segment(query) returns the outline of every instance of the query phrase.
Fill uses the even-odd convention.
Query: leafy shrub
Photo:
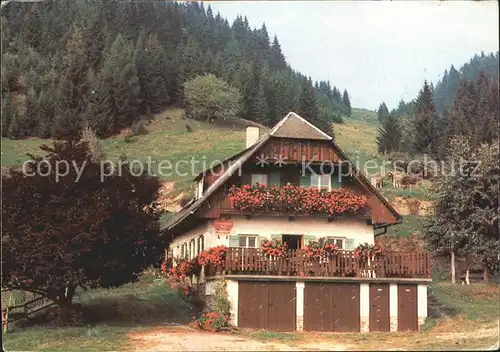
[[[230,316],[231,306],[227,294],[227,283],[223,280],[217,280],[214,285],[214,294],[212,298],[209,311],[203,314],[198,318],[194,317],[195,320],[193,324],[195,327],[204,330],[208,330],[212,332],[216,332],[231,329]]]

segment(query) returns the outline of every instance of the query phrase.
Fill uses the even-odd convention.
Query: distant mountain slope
[[[474,55],[470,61],[461,66],[458,71],[452,64],[449,70],[445,70],[443,77],[434,84],[434,100],[437,112],[441,114],[452,106],[455,97],[459,89],[461,80],[464,79],[476,81],[479,77],[481,70],[488,76],[499,78],[499,68],[500,64],[499,57],[499,51],[487,54],[483,53]],[[396,109],[393,109],[392,112],[398,115],[408,114],[412,116],[414,108],[414,100],[407,102],[401,101]]]

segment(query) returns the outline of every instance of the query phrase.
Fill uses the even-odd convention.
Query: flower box
[[[254,212],[266,212],[289,213],[309,215],[314,214],[326,214],[331,217],[347,213],[355,214],[365,207],[367,203],[366,197],[354,193],[347,189],[343,188],[329,190],[323,189],[305,188],[291,185],[287,185],[280,187],[269,187],[258,184],[254,186],[250,185],[236,186],[231,187],[229,193],[229,197],[233,205],[236,210]]]

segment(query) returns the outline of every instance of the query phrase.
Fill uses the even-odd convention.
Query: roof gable
[[[328,135],[294,112],[290,112],[277,124],[273,128],[270,133],[271,136],[276,137],[303,139],[328,140],[332,140],[332,137]]]
[[[333,147],[345,161],[351,163],[353,174],[355,177],[368,192],[375,195],[395,218],[397,223],[401,223],[402,217],[370,182],[363,173],[357,170],[354,165],[333,139],[295,113],[291,112],[269,131],[265,134],[252,146],[237,154],[229,159],[235,158],[235,162],[229,166],[215,182],[207,188],[207,189],[199,199],[189,203],[167,224],[166,229],[170,230],[182,222],[191,215],[203,205],[211,195],[219,189],[235,172],[254,155],[273,137],[326,140],[330,140]],[[289,127],[304,126],[304,122],[308,127],[308,137],[300,136]],[[286,129],[280,129],[287,124]],[[239,154],[238,158],[234,157]]]

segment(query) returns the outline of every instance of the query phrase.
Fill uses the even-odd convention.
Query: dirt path
[[[138,351],[335,351],[358,350],[389,350],[396,351],[436,349],[442,349],[446,350],[452,347],[467,348],[471,347],[489,350],[497,350],[498,342],[492,345],[499,338],[499,324],[477,325],[470,331],[452,329],[454,321],[450,320],[432,331],[420,333],[386,333],[362,334],[322,334],[308,333],[300,334],[296,339],[288,341],[260,341],[243,334],[217,333],[204,332],[185,326],[160,327],[152,329],[146,332],[138,332],[129,334],[129,344],[127,350]]]
[[[347,350],[347,346],[343,345],[323,342],[319,342],[310,344],[298,344],[294,343],[294,346],[283,343],[273,342],[265,342],[249,339],[248,337],[222,333],[201,332],[187,327],[175,327],[171,328],[162,328],[140,333],[134,333],[129,335],[130,343],[129,350],[142,351],[308,351],[342,351]]]

